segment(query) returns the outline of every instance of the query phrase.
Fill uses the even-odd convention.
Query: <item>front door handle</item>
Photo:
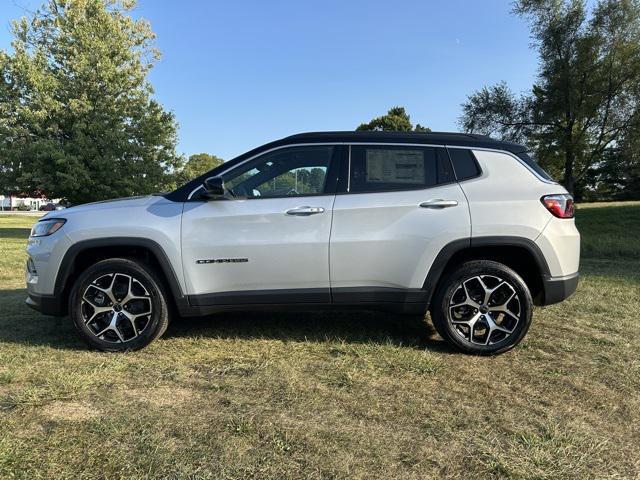
[[[420,207],[425,208],[441,209],[443,208],[454,207],[458,205],[458,202],[455,200],[433,199],[434,200],[429,200],[420,204]]]
[[[318,207],[302,206],[286,211],[286,215],[301,216],[308,216],[322,213],[326,210],[322,207]]]

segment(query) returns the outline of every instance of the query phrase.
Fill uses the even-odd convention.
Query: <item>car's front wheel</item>
[[[465,352],[476,354],[496,354],[504,352],[512,348],[520,342],[527,332],[531,323],[533,304],[530,292],[525,282],[514,270],[498,262],[485,260],[478,260],[462,264],[449,273],[441,283],[432,302],[431,315],[435,328],[444,339]]]
[[[69,313],[76,327],[82,336],[91,346],[104,351],[117,351],[136,350],[144,347],[163,334],[167,328],[169,319],[166,298],[162,284],[157,280],[158,274],[146,264],[129,259],[116,258],[99,261],[81,274],[75,283],[70,296]]]

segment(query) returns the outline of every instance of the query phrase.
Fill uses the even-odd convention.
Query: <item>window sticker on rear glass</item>
[[[405,183],[410,184],[423,183],[425,176],[425,165],[424,152],[419,150],[391,150],[374,149],[366,151],[366,183]]]

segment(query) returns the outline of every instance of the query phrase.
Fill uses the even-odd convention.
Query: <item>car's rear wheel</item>
[[[169,318],[166,297],[157,273],[148,266],[134,260],[117,258],[100,261],[83,272],[76,281],[70,296],[69,312],[76,327],[82,336],[91,346],[104,351],[119,351],[136,350],[144,347],[163,334],[167,329]]]
[[[431,309],[431,315],[435,328],[442,337],[461,350],[474,354],[496,354],[504,352],[516,346],[526,334],[531,323],[533,304],[529,289],[521,277],[509,267],[495,261],[481,260],[464,263],[449,273],[441,283],[434,297]]]

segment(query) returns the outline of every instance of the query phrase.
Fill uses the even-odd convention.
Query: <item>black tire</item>
[[[100,261],[83,272],[76,281],[72,289],[69,301],[69,312],[75,326],[85,341],[91,346],[102,351],[115,352],[139,350],[164,334],[168,326],[169,314],[167,299],[159,274],[151,267],[133,259],[115,258]],[[111,310],[96,314],[95,319],[91,319],[99,309],[107,309],[111,306]],[[127,285],[127,295],[137,295],[121,297],[124,291],[122,285]],[[109,283],[108,293],[99,290]],[[102,335],[98,336],[105,326],[111,328]],[[131,298],[120,305],[117,300],[125,300]],[[110,327],[109,323],[115,323],[116,329]],[[112,296],[116,300],[115,304],[110,300]],[[119,317],[112,322],[116,313]],[[150,309],[150,315],[143,314]],[[87,300],[88,295],[93,297]]]
[[[531,324],[533,303],[529,289],[521,277],[512,269],[498,262],[486,260],[465,262],[447,273],[439,285],[433,299],[430,310],[434,327],[443,339],[464,352],[479,355],[490,355],[499,354],[509,350],[515,346],[524,338]],[[486,295],[489,295],[489,303],[485,303]],[[504,300],[506,304],[499,304]],[[491,288],[495,288],[491,294]]]

